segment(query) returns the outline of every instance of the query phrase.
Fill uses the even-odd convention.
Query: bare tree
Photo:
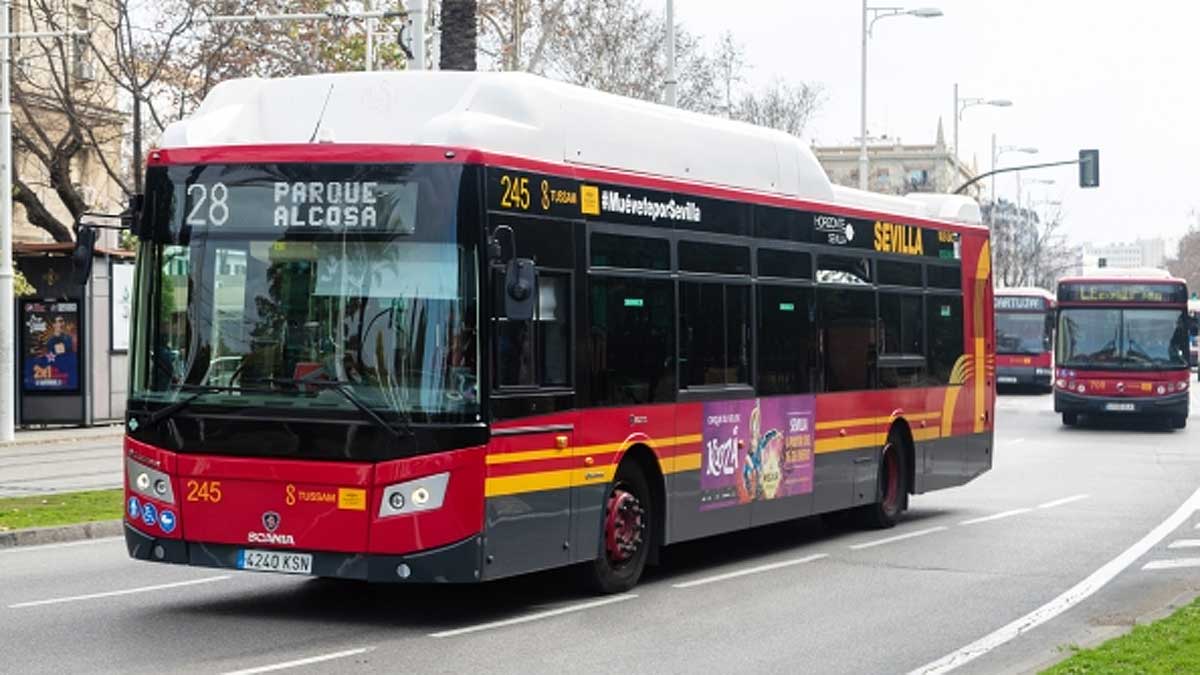
[[[442,70],[453,70],[474,71],[477,66],[476,54],[477,50],[478,12],[478,0],[442,0],[442,10],[440,66]]]
[[[1033,209],[1021,208],[1003,199],[995,203],[984,205],[985,220],[990,225],[993,268],[993,276],[997,284],[1004,287],[1035,286],[1048,289],[1053,287],[1059,277],[1068,271],[1074,264],[1069,241],[1062,231],[1063,214],[1059,209],[1043,217]]]
[[[1189,289],[1194,290],[1200,289],[1200,211],[1192,211],[1189,215],[1193,222],[1186,233],[1180,240],[1175,255],[1167,261],[1168,270],[1175,276],[1186,280]]]
[[[773,128],[799,137],[806,127],[812,116],[822,103],[823,95],[819,85],[804,83],[794,85],[780,80],[776,80],[758,92],[749,92],[743,95],[738,105],[734,116],[738,119],[758,125]]]

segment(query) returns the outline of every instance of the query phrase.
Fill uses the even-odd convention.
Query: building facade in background
[[[965,163],[946,145],[942,124],[939,119],[935,142],[931,144],[905,145],[898,139],[873,142],[868,146],[869,174],[868,189],[874,192],[901,195],[916,192],[949,193],[973,178],[977,172]],[[847,146],[813,146],[813,151],[833,183],[850,187],[859,187],[859,145]],[[977,199],[981,196],[981,185],[977,184],[968,189],[967,194]]]
[[[1146,239],[1138,239],[1133,241],[1103,244],[1084,244],[1082,251],[1081,268],[1089,270],[1099,268],[1146,268],[1165,269],[1166,259],[1166,242],[1162,237]]]

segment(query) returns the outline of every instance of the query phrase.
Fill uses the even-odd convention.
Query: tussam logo
[[[699,223],[702,219],[702,213],[700,208],[695,202],[678,203],[673,199],[666,201],[653,201],[644,197],[636,198],[628,194],[624,195],[612,190],[604,190],[601,195],[601,202],[602,210],[606,212],[647,217],[656,222],[660,218],[668,220]]]
[[[852,224],[840,217],[824,215],[816,215],[814,219],[814,228],[816,232],[827,235],[827,243],[835,245],[846,245],[854,240],[855,230]]]

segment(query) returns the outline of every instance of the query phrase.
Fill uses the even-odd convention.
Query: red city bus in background
[[[388,582],[476,582],[573,564],[603,593],[630,588],[661,546],[744,528],[849,508],[875,527],[894,524],[911,495],[963,484],[991,468],[993,444],[994,358],[989,241],[973,200],[957,196],[887,197],[832,186],[807,146],[792,136],[516,74],[395,72],[227,82],[217,86],[192,117],[171,126],[149,160],[144,201],[133,222],[139,240],[126,442],[126,541],[131,557],[149,561]]]
[[[1055,321],[1055,296],[1048,291],[1038,288],[1000,288],[995,290],[994,305],[995,312],[997,385],[1017,385],[1037,388],[1049,392],[1053,387],[1053,341]]]
[[[1200,298],[1197,297],[1196,291],[1192,291],[1192,296],[1188,302],[1188,306],[1190,341],[1190,363],[1192,368],[1196,369],[1200,368]],[[1200,369],[1196,380],[1200,381]]]
[[[1107,270],[1093,276],[1062,278],[1057,285],[1059,309],[1056,352],[1055,411],[1061,413],[1064,425],[1076,425],[1080,415],[1115,415],[1161,418],[1179,430],[1186,426],[1189,409],[1189,320],[1187,314],[1187,290],[1185,282],[1159,270]]]

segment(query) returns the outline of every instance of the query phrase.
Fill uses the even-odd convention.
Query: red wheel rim
[[[895,450],[893,446],[890,444],[885,447],[883,455],[883,507],[889,513],[894,513],[899,509],[900,495],[900,469]]]
[[[644,510],[636,496],[618,484],[612,491],[606,504],[605,533],[606,554],[611,564],[621,566],[634,558],[642,546],[644,530]]]

